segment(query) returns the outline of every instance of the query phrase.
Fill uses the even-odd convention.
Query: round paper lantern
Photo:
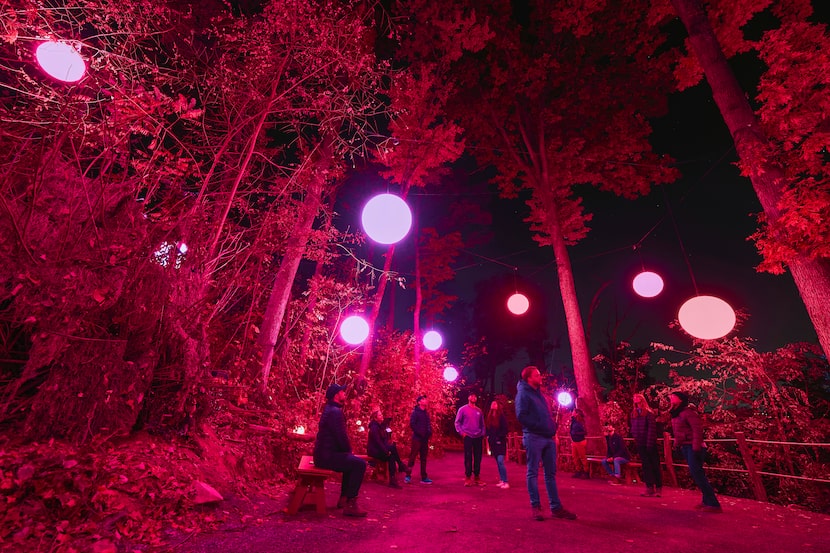
[[[633,288],[636,293],[643,297],[650,298],[658,295],[663,290],[664,284],[662,278],[656,273],[648,271],[643,271],[636,276],[633,281]]]
[[[47,74],[56,79],[65,82],[77,82],[84,76],[86,69],[85,63],[80,54],[73,46],[64,42],[51,41],[41,43],[36,49],[35,56],[39,65]]]
[[[412,214],[407,204],[398,196],[386,193],[375,196],[367,202],[362,211],[362,226],[367,235],[376,242],[387,245],[395,244],[404,238],[411,228],[412,222]]]
[[[507,302],[507,306],[510,312],[516,315],[520,315],[525,313],[529,308],[529,302],[526,296],[520,293],[516,293],[509,297]]]
[[[434,351],[440,348],[442,344],[442,338],[441,334],[434,330],[430,330],[423,335],[423,342],[424,346],[427,350]]]
[[[566,407],[571,405],[573,401],[573,397],[569,392],[565,391],[560,391],[557,396],[557,400],[559,404]]]
[[[679,310],[678,319],[682,328],[688,333],[694,337],[707,340],[720,338],[726,335],[733,329],[736,322],[736,315],[730,305],[720,298],[705,295],[694,297],[686,301]]]
[[[340,334],[344,341],[350,344],[355,345],[363,343],[367,338],[369,334],[369,325],[362,317],[356,315],[346,318],[342,323],[340,329]]]
[[[453,382],[457,379],[459,375],[457,369],[451,365],[447,365],[444,370],[443,375],[445,381],[449,382]]]

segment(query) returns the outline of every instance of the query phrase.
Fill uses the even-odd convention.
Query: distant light
[[[529,308],[529,301],[526,296],[520,293],[516,293],[509,297],[507,302],[507,306],[510,312],[516,315],[521,315],[525,313]]]
[[[636,293],[643,297],[650,298],[658,295],[663,290],[664,284],[663,279],[656,273],[649,271],[643,271],[636,276],[633,281],[633,288]]]
[[[397,243],[407,235],[412,225],[412,214],[406,202],[396,195],[387,193],[375,196],[367,202],[362,211],[362,226],[367,235],[377,243],[389,245]]]
[[[573,397],[569,392],[565,391],[561,391],[557,396],[557,400],[559,404],[566,407],[571,405],[573,401]]]
[[[423,335],[423,342],[424,346],[427,350],[434,351],[440,348],[443,342],[441,334],[434,330],[430,330]]]
[[[294,434],[303,435],[305,434],[305,430],[304,426],[298,426],[294,428],[293,432]]]
[[[447,365],[444,370],[443,374],[443,378],[448,382],[453,382],[457,379],[459,375],[457,369],[451,365]]]
[[[342,323],[340,329],[340,333],[343,340],[352,345],[358,345],[362,343],[368,338],[369,332],[369,325],[362,317],[356,315],[346,318]]]
[[[730,305],[722,299],[711,296],[696,296],[686,301],[679,310],[678,319],[682,328],[693,337],[708,340],[721,338],[727,334],[733,329],[736,322],[736,314]]]
[[[40,44],[35,51],[35,56],[40,66],[47,74],[56,79],[65,82],[76,82],[82,79],[86,70],[86,66],[79,52],[71,45],[65,42],[53,41],[48,41]]]
[[[358,420],[354,423],[358,426],[361,426],[363,424],[361,420]]]
[[[179,242],[178,247],[179,252],[182,254],[186,254],[186,253],[188,250],[188,246],[183,242]]]

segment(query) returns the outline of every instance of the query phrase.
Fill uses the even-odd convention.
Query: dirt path
[[[566,508],[578,514],[577,521],[551,520],[538,522],[531,519],[523,467],[509,461],[508,467],[511,489],[504,490],[494,486],[498,479],[494,460],[485,457],[481,477],[490,484],[483,488],[463,487],[463,455],[453,451],[440,459],[431,459],[429,465],[432,486],[414,482],[397,491],[374,481],[363,484],[360,505],[370,511],[367,519],[349,519],[333,508],[340,490],[336,484],[327,484],[328,514],[320,515],[305,509],[292,518],[284,514],[288,489],[282,502],[265,501],[248,504],[248,523],[231,525],[215,532],[199,534],[179,542],[172,551],[191,553],[245,552],[326,553],[341,551],[352,553],[399,552],[499,552],[636,553],[727,553],[732,552],[777,553],[794,551],[824,553],[830,551],[830,516],[719,495],[724,514],[700,513],[692,507],[701,501],[699,492],[665,487],[663,498],[643,498],[641,485],[610,486],[604,479],[574,480],[570,474],[558,474],[559,493]]]

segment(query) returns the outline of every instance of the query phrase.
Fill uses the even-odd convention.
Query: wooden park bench
[[[337,473],[333,471],[314,467],[313,456],[303,455],[298,466],[298,479],[286,511],[287,515],[295,515],[306,502],[315,505],[317,514],[326,514],[326,502],[324,484],[327,479],[334,478]]]

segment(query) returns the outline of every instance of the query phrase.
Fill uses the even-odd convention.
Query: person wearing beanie
[[[703,466],[704,452],[702,423],[697,411],[689,406],[689,396],[680,390],[670,393],[671,410],[670,410],[675,449],[679,450],[687,462],[692,479],[703,494],[703,501],[694,508],[705,512],[720,513],[722,509],[714,491],[704,472]]]
[[[366,461],[352,454],[343,407],[346,396],[344,386],[333,383],[326,390],[326,402],[318,427],[313,453],[315,467],[331,470],[342,473],[341,492],[338,508],[343,507],[344,516],[365,517],[369,513],[358,506],[357,499],[367,466]]]
[[[427,476],[427,458],[429,447],[429,440],[432,434],[432,427],[427,407],[428,401],[426,395],[419,395],[416,401],[416,404],[410,417],[410,427],[412,430],[412,439],[409,459],[407,464],[408,470],[405,480],[406,483],[411,483],[411,472],[415,462],[416,457],[420,457],[420,475],[422,484],[432,484],[433,481]]]

